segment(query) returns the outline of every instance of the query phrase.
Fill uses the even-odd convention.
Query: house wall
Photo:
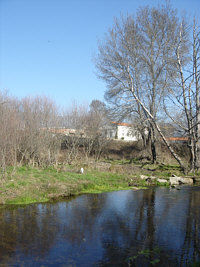
[[[103,136],[104,136],[109,139],[123,140],[126,141],[137,141],[141,139],[141,136],[138,130],[134,129],[134,125],[126,123],[122,123],[112,122],[113,123],[109,126],[105,127],[102,131]]]
[[[118,140],[133,141],[139,141],[137,140],[141,139],[141,137],[138,131],[135,130],[131,127],[119,125],[117,127],[117,138]]]

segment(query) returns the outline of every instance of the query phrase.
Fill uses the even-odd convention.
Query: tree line
[[[97,100],[92,101],[89,107],[82,107],[75,104],[66,111],[61,112],[53,101],[46,97],[39,97],[25,98],[18,100],[10,96],[5,92],[0,92],[0,165],[1,177],[6,176],[6,168],[13,165],[14,169],[18,166],[25,165],[47,167],[53,165],[58,165],[61,154],[61,149],[64,144],[65,152],[63,158],[64,162],[71,163],[79,159],[88,159],[91,154],[97,159],[99,158],[105,141],[99,131],[100,128],[104,122],[104,107],[103,103]],[[58,129],[61,128],[68,128],[78,130],[84,130],[85,138],[75,134],[67,137],[56,132],[53,132],[49,129]]]
[[[145,142],[147,137],[151,150],[153,163],[157,162],[157,140],[161,138],[180,165],[183,171],[187,172],[187,167],[175,152],[163,133],[160,124],[161,120],[175,125],[180,135],[188,136],[188,145],[190,152],[190,163],[189,170],[194,171],[200,169],[200,145],[199,126],[200,120],[199,97],[200,61],[200,30],[197,18],[194,19],[192,24],[185,16],[179,17],[176,10],[172,9],[170,5],[168,3],[158,7],[143,7],[139,9],[135,15],[122,16],[115,21],[111,29],[109,29],[104,39],[99,43],[98,52],[96,59],[96,67],[99,77],[106,82],[107,88],[105,94],[105,98],[111,110],[123,118],[132,117],[141,133]],[[145,129],[148,129],[148,136],[145,137]]]

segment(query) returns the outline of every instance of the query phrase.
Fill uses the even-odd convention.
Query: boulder
[[[162,183],[166,183],[169,182],[165,179],[162,179],[158,178],[157,181],[157,182]]]
[[[194,182],[192,178],[186,178],[180,177],[180,182],[184,184],[193,184],[193,182]]]
[[[183,184],[193,184],[194,182],[194,180],[192,178],[178,177],[174,175],[172,175],[174,176],[169,178],[170,180],[170,184],[173,185],[178,185],[182,183]]]
[[[170,177],[169,180],[171,185],[179,185],[180,183],[180,177],[174,176],[176,177]]]

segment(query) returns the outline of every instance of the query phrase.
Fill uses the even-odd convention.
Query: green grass
[[[81,193],[97,193],[113,191],[118,190],[130,189],[128,186],[128,184],[124,176],[124,175],[115,174],[111,173],[107,173],[101,172],[103,173],[93,172],[95,171],[92,172],[85,175],[81,176],[83,179],[88,181],[90,183],[84,184],[83,185],[81,191]]]
[[[31,197],[27,196],[20,196],[22,197],[18,197],[13,200],[8,200],[7,199],[6,204],[11,204],[24,205],[33,203],[44,202],[49,200],[46,198],[40,198],[42,199],[35,198],[35,199]]]
[[[86,170],[84,174],[80,174],[75,172],[69,171],[58,172],[53,168],[42,169],[23,166],[16,169],[14,174],[11,175],[12,171],[9,172],[6,179],[2,181],[0,189],[1,194],[0,197],[0,204],[26,204],[38,202],[45,202],[49,200],[58,198],[65,197],[82,193],[97,193],[124,189],[128,189],[127,179],[126,175],[122,175],[110,173],[104,173],[92,170]]]
[[[178,165],[173,165],[165,164],[167,165],[161,164],[163,165],[159,165],[159,170],[177,170],[181,171],[181,167]]]
[[[178,166],[173,166],[153,165],[149,168],[149,163],[146,167],[150,170],[142,169],[136,169],[142,172],[135,172],[128,175],[122,165],[123,173],[116,172],[102,172],[86,167],[84,174],[77,173],[72,166],[65,166],[65,171],[57,170],[51,167],[45,169],[39,168],[33,168],[24,166],[16,168],[15,172],[13,172],[13,168],[9,167],[8,169],[6,178],[0,181],[0,204],[26,204],[38,202],[45,202],[49,200],[62,198],[83,193],[98,193],[119,190],[132,189],[128,186],[128,182],[133,178],[133,188],[136,184],[140,188],[147,188],[147,184],[145,180],[140,179],[140,174],[144,174],[148,176],[152,175],[161,178],[168,178],[172,173],[176,174],[180,174]],[[168,183],[162,184],[156,182],[152,184],[154,185],[168,186]],[[116,161],[118,162],[113,161],[112,164],[118,166],[122,164],[122,162]],[[127,162],[125,160],[123,164],[127,166]],[[155,171],[151,171],[152,168]]]

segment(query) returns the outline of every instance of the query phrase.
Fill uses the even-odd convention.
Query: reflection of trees
[[[35,255],[44,256],[54,244],[55,239],[59,231],[59,217],[55,215],[57,215],[56,205],[52,205],[46,204],[48,205],[43,205],[39,206],[35,205],[31,206],[31,210],[28,208],[23,209],[21,214],[19,214],[18,221],[18,230],[20,234],[18,237],[18,241],[21,249],[24,254],[30,254]],[[31,246],[31,251],[30,249]]]
[[[39,205],[32,205],[25,207],[20,207],[13,210],[1,210],[0,217],[0,262],[10,263],[10,259],[16,262],[18,257],[37,258],[39,263],[49,260],[51,256],[50,252],[54,250],[58,246],[58,257],[62,257],[64,263],[68,259],[73,260],[75,265],[91,259],[91,266],[95,264],[98,266],[149,266],[150,262],[159,261],[157,265],[164,266],[184,266],[189,262],[200,261],[200,230],[199,223],[200,219],[199,208],[200,198],[199,191],[194,188],[185,190],[169,192],[170,190],[152,189],[134,192],[130,191],[123,193],[121,199],[116,200],[114,192],[110,199],[110,194],[90,195],[84,195],[67,202]],[[165,237],[174,238],[176,245],[172,246]],[[181,213],[181,220],[176,218]],[[82,260],[77,259],[78,254]],[[94,253],[98,252],[98,256]],[[177,210],[182,211],[178,213]]]
[[[44,207],[42,211],[40,210],[39,205],[33,205],[25,207],[21,207],[11,210],[3,210],[1,214],[0,225],[1,225],[0,230],[1,243],[0,244],[0,262],[5,261],[9,259],[12,255],[10,254],[17,254],[16,250],[17,251],[22,251],[26,255],[36,255],[41,257],[45,255],[54,244],[55,238],[59,230],[59,224],[58,219],[56,215],[56,206],[52,205],[40,205]],[[39,221],[39,217],[41,220]]]
[[[32,205],[25,207],[21,207],[10,210],[2,210],[0,218],[0,262],[6,262],[11,258],[17,257],[17,250],[28,256],[37,256],[39,258],[45,257],[48,253],[60,236],[66,240],[66,242],[80,244],[85,241],[85,235],[96,238],[94,229],[95,222],[104,207],[106,199],[106,194],[101,195],[89,195],[82,198],[74,199],[70,202],[53,204],[36,205]]]
[[[200,196],[199,191],[193,190],[194,191],[189,191],[189,195],[188,212],[186,220],[186,230],[184,242],[183,247],[182,245],[181,263],[184,263],[184,261],[188,261],[195,262],[200,261],[200,221],[199,210]]]
[[[1,261],[6,260],[15,253],[15,249],[17,241],[17,234],[16,227],[13,227],[12,223],[10,223],[10,216],[9,211],[1,210],[0,215],[0,262],[3,262]]]
[[[200,218],[199,209],[200,197],[198,192],[191,190],[189,194],[190,198],[189,202],[188,211],[183,217],[183,225],[186,225],[186,232],[184,227],[182,227],[182,235],[186,237],[184,242],[179,241],[180,249],[182,251],[182,255],[178,254],[179,252],[168,246],[161,246],[160,243],[162,236],[158,236],[157,230],[161,227],[162,229],[162,216],[166,217],[166,214],[170,215],[173,210],[168,203],[162,206],[160,213],[161,218],[155,218],[155,207],[156,195],[154,190],[147,190],[142,192],[142,197],[137,203],[137,207],[130,206],[134,200],[129,200],[130,205],[126,205],[127,208],[126,213],[130,214],[128,225],[132,222],[133,227],[128,228],[123,226],[124,222],[124,218],[115,214],[115,218],[114,225],[110,225],[109,221],[104,223],[105,227],[104,231],[109,233],[109,238],[111,242],[105,238],[102,242],[104,249],[104,258],[99,262],[100,266],[110,266],[110,262],[116,266],[149,266],[151,262],[160,266],[186,266],[190,262],[195,262],[199,261],[200,253],[200,233],[199,222]],[[172,199],[179,204],[180,198],[176,196]],[[184,203],[182,203],[183,213],[184,215]],[[188,202],[186,198],[186,207]],[[176,240],[176,234],[173,239]],[[163,232],[166,230],[163,227]]]
[[[65,219],[65,223],[63,233],[64,238],[74,244],[81,244],[86,238],[88,236],[92,239],[96,239],[95,224],[97,223],[98,219],[105,208],[106,199],[107,194],[92,194],[88,195],[84,195],[80,198],[76,199],[70,203],[71,205],[70,210],[66,208]]]
[[[155,190],[145,190],[140,192],[143,196],[140,198],[134,199],[134,194],[128,199],[127,208],[125,215],[125,221],[123,216],[118,216],[118,214],[114,214],[114,219],[112,224],[108,221],[104,223],[104,231],[108,233],[108,238],[112,240],[111,242],[105,238],[102,242],[104,245],[105,253],[104,258],[105,260],[101,261],[100,266],[108,266],[112,262],[116,266],[127,266],[134,263],[131,261],[127,260],[134,255],[136,255],[142,250],[148,248],[149,250],[153,250],[155,245],[154,238],[155,231],[154,220],[154,212]],[[137,258],[134,262],[138,262],[136,266],[144,266],[142,265],[138,265],[142,263],[141,258]],[[153,260],[150,252],[148,259],[149,261]],[[137,205],[133,206],[132,204],[137,200]]]

